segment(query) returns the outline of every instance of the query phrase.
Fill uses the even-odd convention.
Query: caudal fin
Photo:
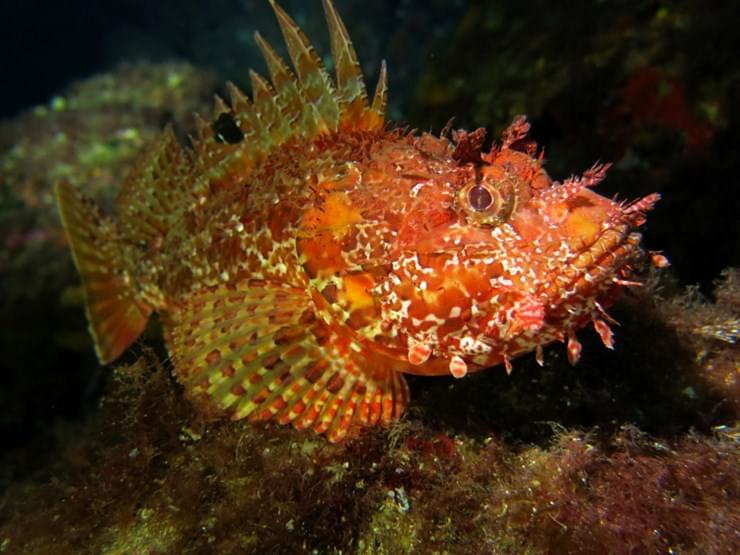
[[[92,201],[86,198],[72,185],[63,182],[56,185],[57,204],[84,290],[89,327],[94,340],[97,355],[101,363],[106,364],[116,359],[144,330],[152,308],[137,298],[130,284],[130,279],[125,267],[114,223],[104,215]]]

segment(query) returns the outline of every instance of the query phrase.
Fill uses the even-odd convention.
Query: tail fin
[[[98,358],[103,365],[112,362],[141,334],[145,327],[152,308],[137,298],[130,284],[130,279],[126,270],[123,256],[117,243],[117,233],[114,223],[104,215],[92,201],[86,198],[74,187],[68,183],[58,183],[56,187],[57,204],[70,245],[75,263],[81,278],[86,300],[86,311]]]

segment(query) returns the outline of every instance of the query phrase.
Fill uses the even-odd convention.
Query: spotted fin
[[[161,139],[142,152],[124,181],[117,203],[117,225],[121,235],[131,242],[148,244],[164,237],[173,224],[182,217],[183,213],[197,196],[190,183],[191,162],[175,136],[173,129],[169,125],[165,128]]]
[[[324,434],[333,442],[341,440],[350,432],[365,426],[388,422],[401,415],[408,398],[407,385],[399,372],[376,370],[371,374],[366,369],[373,367],[346,341],[339,328],[334,328],[315,316],[313,306],[305,291],[248,279],[233,286],[224,285],[206,289],[188,296],[183,305],[173,310],[165,320],[167,342],[177,375],[191,397],[204,408],[224,409],[234,419],[271,420]]]
[[[332,132],[342,129],[375,130],[383,127],[384,122],[387,88],[386,70],[383,63],[373,102],[369,104],[358,60],[346,29],[330,0],[323,0],[336,70],[336,80],[332,79],[324,69],[321,59],[297,24],[274,0],[270,0],[281,30],[294,71],[257,32],[255,39],[266,61],[271,83],[255,72],[250,72],[253,100],[233,85],[229,85],[230,107],[218,100],[214,108],[213,121],[224,113],[232,118],[245,140],[231,142],[218,140],[218,133],[202,118],[192,142],[196,153],[195,166],[204,183],[216,184],[216,188],[228,186],[230,176],[241,174],[242,178],[273,149],[292,138],[312,138],[323,133]]]
[[[144,330],[152,308],[140,300],[131,286],[116,227],[110,219],[104,216],[95,204],[81,195],[75,187],[62,181],[56,188],[57,204],[70,245],[75,263],[80,274],[85,295],[87,316],[97,355],[101,363],[106,364],[116,359]]]

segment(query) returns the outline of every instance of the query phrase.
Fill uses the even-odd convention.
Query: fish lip
[[[573,281],[583,278],[587,281],[587,285],[594,289],[608,280],[614,281],[632,263],[645,256],[645,252],[641,244],[642,236],[638,229],[645,223],[645,214],[652,209],[660,199],[660,194],[653,193],[630,203],[617,205],[615,212],[601,223],[602,228],[590,244],[574,254],[567,263],[571,264],[579,259],[593,258],[592,263],[579,267],[580,271],[575,277]],[[597,275],[585,278],[593,268],[601,268]],[[611,240],[604,241],[611,233]],[[602,261],[606,262],[600,267]]]
[[[641,235],[630,222],[621,220],[616,223],[606,226],[589,245],[576,252],[566,263],[571,268],[576,270],[572,277],[560,287],[561,294],[550,299],[555,302],[546,303],[552,308],[575,296],[583,296],[584,300],[591,297],[597,298],[608,292],[611,284],[633,262],[640,258],[644,253],[641,244]]]

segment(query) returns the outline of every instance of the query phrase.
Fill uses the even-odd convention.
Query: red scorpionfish
[[[605,164],[558,184],[547,177],[523,116],[516,119],[490,151],[482,152],[484,130],[431,136],[392,128],[384,122],[387,86],[384,64],[373,97],[369,102],[354,48],[331,0],[323,0],[336,72],[333,80],[298,25],[272,0],[293,70],[258,33],[255,39],[266,60],[271,80],[251,71],[252,99],[230,85],[230,103],[217,98],[212,124],[201,120],[190,148],[180,146],[171,127],[139,157],[122,186],[113,220],[66,182],[57,185],[57,202],[85,292],[87,313],[99,361],[112,363],[143,331],[152,312],[159,313],[177,379],[199,410],[236,419],[271,420],[324,434],[335,442],[358,430],[398,418],[410,399],[403,373],[457,377],[502,363],[510,373],[511,359],[534,350],[541,363],[543,345],[566,340],[569,359],[575,364],[581,350],[575,331],[591,322],[607,347],[614,342],[603,307],[628,280],[631,266],[643,254],[637,229],[658,197],[653,194],[630,204],[613,202],[590,189],[605,177]]]

